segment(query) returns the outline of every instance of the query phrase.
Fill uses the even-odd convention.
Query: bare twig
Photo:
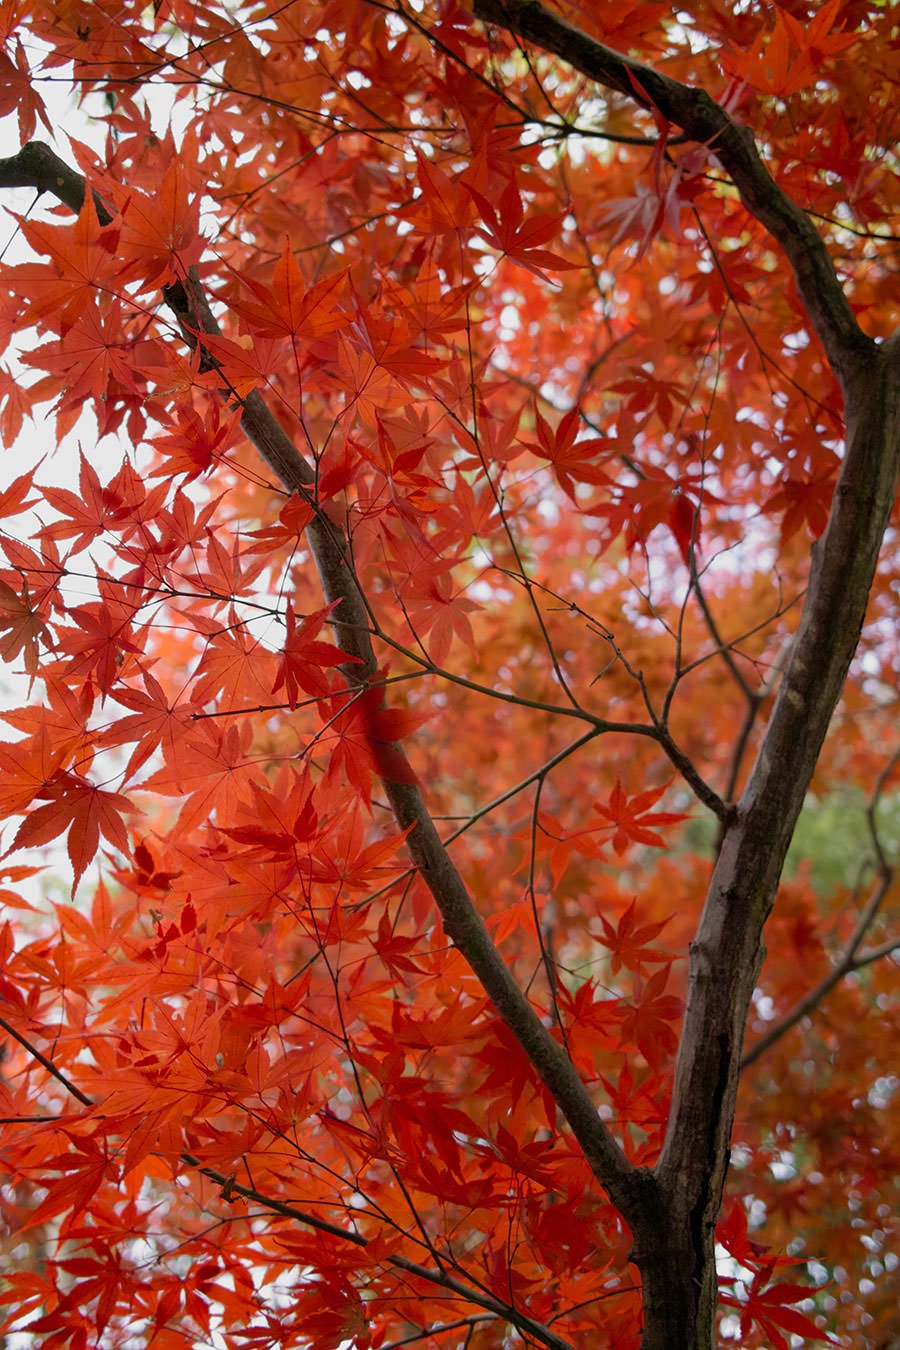
[[[746,1069],[805,1017],[810,1014],[847,975],[891,953],[900,946],[900,936],[860,953],[859,949],[876,918],[893,883],[895,870],[886,857],[879,835],[876,812],[886,784],[900,760],[899,750],[891,757],[879,776],[866,807],[866,820],[875,857],[877,880],[845,948],[832,970],[759,1038],[743,1056],[741,1068]]]
[[[438,1324],[413,1333],[403,1338],[381,1345],[380,1350],[398,1350],[402,1347],[420,1341],[443,1335],[448,1332],[465,1328],[470,1329],[481,1322],[495,1320],[490,1314],[478,1314],[470,1317],[458,1319],[448,1323]]]
[[[4,1018],[0,1015],[0,1026],[38,1062],[73,1096],[83,1105],[88,1107],[93,1104],[91,1099],[85,1094],[46,1056],[21,1033]]]

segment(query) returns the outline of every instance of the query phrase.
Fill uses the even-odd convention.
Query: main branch
[[[646,1171],[634,1168],[599,1116],[590,1094],[567,1054],[543,1024],[502,959],[438,833],[417,785],[385,781],[383,786],[400,829],[408,830],[407,847],[440,912],[446,932],[464,957],[569,1123],[595,1175],[632,1228],[652,1208],[655,1183]],[[308,527],[308,538],[327,603],[337,603],[333,621],[337,642],[358,661],[343,668],[350,685],[365,688],[378,669],[370,635],[370,620],[347,540],[341,530],[319,512]],[[287,490],[313,502],[315,472],[277,420],[259,391],[254,391],[240,401],[242,429]],[[0,186],[29,186],[50,193],[78,212],[87,189],[83,178],[42,143],[29,143],[14,157],[0,161]],[[218,334],[218,325],[197,279],[193,277],[165,289],[165,299],[187,341],[196,346],[196,331]],[[394,763],[407,764],[402,747],[395,746]],[[112,218],[101,200],[97,202],[100,221]],[[212,355],[201,353],[210,367],[216,364]]]

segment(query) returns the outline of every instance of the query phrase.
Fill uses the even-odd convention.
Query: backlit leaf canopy
[[[7,463],[0,500],[0,654],[19,673],[0,715],[4,926],[0,930],[2,1334],[45,1347],[600,1347],[891,1345],[897,1335],[895,1038],[894,857],[881,824],[897,788],[897,357],[897,10],[879,0],[610,5],[441,0],[94,3],[18,0],[3,9],[0,108],[23,148],[0,163],[11,249],[0,279],[0,427]],[[849,793],[862,866],[849,885],[811,886],[809,865],[777,879],[814,768],[816,797]],[[80,108],[57,113],[58,85],[71,85]],[[79,445],[74,475],[50,446]]]

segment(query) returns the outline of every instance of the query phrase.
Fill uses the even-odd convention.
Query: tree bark
[[[686,86],[602,45],[533,0],[475,0],[475,15],[552,51],[602,85],[659,112],[693,139],[710,146],[740,192],[745,207],[765,226],[789,259],[811,324],[842,387],[845,401],[846,448],[826,531],[813,547],[809,584],[792,653],[753,771],[737,808],[724,823],[721,847],[690,954],[689,991],[665,1143],[654,1173],[656,1204],[633,1218],[634,1260],[642,1274],[644,1305],[643,1350],[713,1350],[716,1337],[715,1231],[728,1164],[745,1026],[756,981],[764,959],[763,926],[774,904],[785,856],[860,634],[881,544],[896,494],[900,461],[900,333],[879,345],[860,330],[819,234],[804,211],[779,188],[765,167],[749,130],[736,124],[703,90]]]

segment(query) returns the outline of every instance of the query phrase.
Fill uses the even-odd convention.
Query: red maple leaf
[[[175,421],[168,432],[152,439],[151,444],[163,458],[161,467],[152,476],[167,478],[184,472],[188,483],[201,476],[220,460],[235,437],[240,418],[239,409],[226,416],[217,401],[210,399],[202,415],[192,408],[177,407]]]
[[[16,36],[15,47],[15,61],[4,51],[0,53],[0,117],[5,117],[15,110],[18,118],[19,133],[22,143],[27,143],[34,134],[37,116],[51,135],[55,134],[53,125],[48,115],[45,104],[37,89],[21,39]],[[3,33],[4,39],[8,40],[10,33]]]
[[[476,233],[498,251],[537,276],[545,280],[545,269],[558,271],[572,269],[577,265],[539,246],[558,235],[563,215],[535,215],[526,221],[520,192],[514,179],[510,179],[500,197],[499,206],[495,206],[473,187],[467,188],[478,207],[485,226],[477,228]]]
[[[0,518],[12,517],[30,509],[37,500],[28,496],[33,487],[33,479],[38,466],[20,475],[11,482],[7,488],[0,491]]]
[[[623,966],[640,974],[644,974],[644,967],[649,964],[665,962],[671,958],[667,953],[656,951],[646,945],[654,940],[670,921],[669,918],[638,926],[635,921],[637,902],[633,900],[620,918],[616,927],[612,926],[602,914],[598,916],[604,932],[596,937],[601,945],[609,948],[612,954],[611,967],[613,973],[617,973]]]
[[[594,484],[610,484],[610,477],[594,462],[599,454],[606,458],[611,453],[608,444],[601,438],[577,439],[581,423],[581,410],[577,406],[564,414],[554,430],[535,406],[534,413],[538,443],[523,441],[519,442],[540,457],[549,461],[560,484],[572,500],[576,503],[575,484],[579,482]]]
[[[146,495],[141,481],[135,474],[126,488],[126,477],[121,472],[105,487],[101,482],[99,476],[82,451],[80,455],[78,491],[49,486],[42,489],[46,501],[63,518],[52,522],[43,530],[43,538],[49,540],[73,539],[69,555],[76,554],[92,543],[106,530],[128,520]]]
[[[452,234],[467,230],[474,217],[473,204],[466,185],[460,177],[451,177],[439,166],[430,162],[421,152],[417,151],[418,176],[421,192],[414,202],[403,210],[403,215],[426,234]]]
[[[211,388],[219,389],[242,399],[258,386],[267,384],[278,357],[281,341],[260,335],[256,337],[245,335],[234,337],[208,334],[197,329],[197,336],[202,339],[203,345],[215,357],[215,367],[198,377],[199,382]]]
[[[689,817],[684,813],[653,811],[649,810],[663,795],[671,783],[666,783],[660,788],[639,793],[629,799],[622,787],[618,778],[606,804],[599,801],[594,802],[594,809],[611,823],[604,828],[612,831],[612,844],[616,853],[620,855],[634,842],[657,848],[668,848],[666,842],[650,826],[676,823]]]
[[[5,630],[5,636],[0,637],[0,657],[7,661],[14,660],[18,655],[22,654],[25,671],[33,682],[38,673],[41,642],[52,649],[54,642],[41,613],[32,605],[26,580],[20,594],[0,578],[0,634]]]
[[[174,146],[161,181],[156,183],[152,193],[114,186],[114,194],[119,212],[120,243],[119,250],[124,261],[121,268],[122,279],[140,284],[141,289],[154,289],[185,278],[190,268],[201,260],[204,242],[199,231],[200,195],[191,192],[187,167],[191,161],[187,145],[176,151]]]
[[[774,1350],[790,1350],[789,1334],[807,1339],[835,1343],[832,1336],[818,1327],[809,1317],[798,1311],[792,1305],[810,1298],[812,1291],[808,1286],[784,1283],[768,1284],[778,1258],[764,1262],[755,1274],[751,1283],[741,1285],[742,1297],[738,1299],[727,1293],[720,1294],[721,1303],[741,1310],[740,1327],[742,1336],[748,1336],[755,1325],[763,1331]]]
[[[254,297],[251,301],[239,295],[231,300],[231,306],[245,321],[253,334],[274,338],[301,338],[308,341],[322,337],[348,325],[349,317],[339,307],[347,288],[347,271],[338,271],[311,285],[306,282],[291,248],[289,239],[285,239],[284,248],[275,268],[271,287],[265,286],[249,276],[241,275],[238,280]]]
[[[59,648],[70,657],[68,668],[70,677],[86,681],[92,680],[104,696],[109,693],[117,680],[126,655],[142,653],[143,644],[130,625],[134,614],[128,606],[116,601],[108,601],[74,607],[68,611],[69,616],[77,622],[77,627],[58,629],[57,634]]]
[[[660,525],[665,525],[674,536],[685,564],[689,562],[691,548],[700,542],[700,502],[715,502],[719,500],[707,487],[701,472],[688,470],[674,478],[663,468],[641,464],[639,481],[627,487],[617,486],[615,502],[588,508],[590,513],[605,518],[615,533],[624,527],[626,547],[630,548],[640,541],[645,543],[650,533]]]
[[[818,539],[824,531],[833,495],[836,472],[836,465],[819,474],[796,477],[787,471],[776,489],[764,502],[761,509],[764,514],[781,514],[781,540],[783,544],[804,525],[812,539]]]
[[[418,780],[397,742],[426,720],[429,714],[419,714],[385,707],[382,689],[375,687],[349,697],[345,694],[334,701],[336,710],[331,719],[331,730],[338,740],[332,751],[331,771],[344,770],[349,780],[367,801],[371,792],[372,780],[376,775],[397,783],[414,783]]]
[[[623,1009],[621,1032],[622,1044],[635,1043],[653,1070],[658,1070],[667,1058],[675,1053],[679,1041],[673,1024],[680,1019],[684,1006],[682,998],[664,993],[671,967],[667,964],[645,982],[636,975],[634,997]]]
[[[761,29],[750,48],[743,50],[733,48],[721,56],[722,64],[727,71],[760,92],[786,97],[808,87],[823,76],[822,66],[833,56],[855,44],[861,35],[855,32],[845,33],[843,25],[835,30],[834,24],[843,7],[842,0],[828,0],[820,9],[802,21],[778,6],[774,10],[774,25],[770,33]]]
[[[43,1159],[43,1167],[47,1174],[58,1173],[60,1179],[54,1179],[48,1174],[44,1183],[46,1194],[28,1217],[23,1229],[43,1224],[50,1218],[67,1211],[69,1223],[83,1212],[95,1195],[107,1172],[109,1161],[102,1146],[93,1140],[70,1131],[63,1131],[69,1145],[65,1152]]]
[[[60,393],[58,408],[62,410],[72,409],[92,397],[100,403],[114,401],[118,392],[143,393],[145,377],[138,373],[134,341],[128,335],[123,324],[123,317],[118,310],[102,311],[94,303],[82,311],[60,339],[45,342],[36,350],[22,355],[27,364],[52,372],[32,390],[33,397],[45,400]]]
[[[358,663],[359,659],[344,652],[333,644],[318,639],[317,635],[335,608],[332,604],[299,619],[291,605],[287,607],[286,624],[287,634],[273,689],[274,694],[284,687],[290,708],[296,707],[300,690],[319,699],[326,698],[330,691],[330,683],[323,674],[322,667],[331,668],[344,664]]]
[[[117,719],[101,732],[97,739],[98,747],[109,747],[136,742],[125,769],[124,780],[131,779],[157,749],[161,749],[167,765],[177,767],[179,750],[185,738],[194,728],[194,718],[200,706],[190,701],[170,700],[163,688],[151,673],[142,671],[143,690],[119,684],[111,693],[115,701],[133,710],[130,715]]]
[[[88,310],[96,307],[97,292],[109,289],[113,282],[118,231],[115,226],[101,226],[92,192],[87,192],[80,212],[74,223],[57,224],[24,219],[19,222],[23,234],[36,253],[49,257],[49,263],[24,263],[12,270],[12,285],[27,298],[19,317],[22,323],[49,323],[62,335]]]

